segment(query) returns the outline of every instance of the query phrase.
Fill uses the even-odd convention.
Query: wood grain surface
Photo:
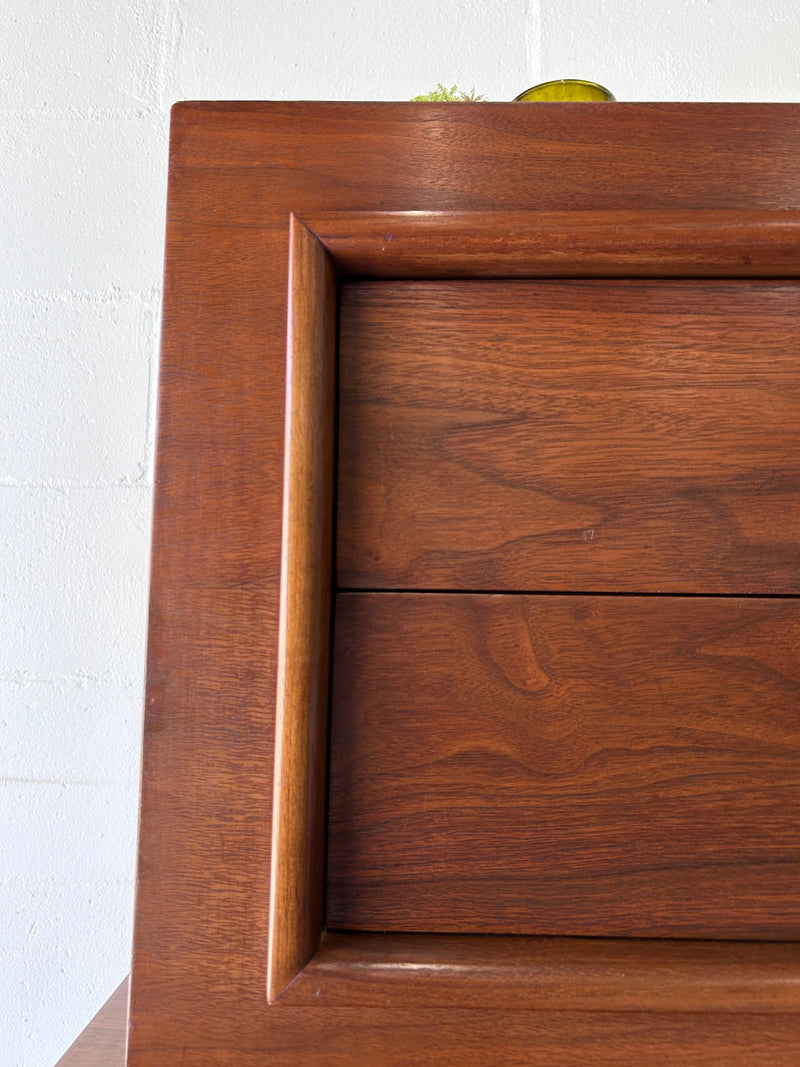
[[[457,1003],[465,1008],[502,1009],[513,1012],[548,1009],[613,1011],[756,1012],[771,1015],[800,1010],[800,956],[794,943],[593,938],[475,937],[444,935],[346,933],[328,931],[313,960],[283,997],[289,1005],[443,1007]]]
[[[549,1067],[584,1067],[588,1063],[628,1067],[651,1064],[668,1067],[796,1067],[800,1033],[796,1013],[765,1015],[757,1012],[581,1011],[545,1010],[525,1012],[454,1007],[442,1008],[399,1007],[277,1008],[268,1015],[255,1000],[239,1004],[234,1019],[240,1036],[233,1038],[210,1027],[216,1020],[199,1018],[193,1031],[186,1026],[163,1026],[151,1039],[147,1058],[135,1049],[128,1059],[138,1067],[285,1067],[348,1067],[363,1064],[397,1067],[432,1065],[436,1067],[502,1065]],[[179,1050],[175,1046],[180,1034],[185,1037]]]
[[[329,927],[364,930],[793,939],[800,937],[800,843],[800,672],[795,651],[800,643],[800,609],[797,601],[718,598],[457,595],[452,594],[343,594],[337,598],[331,738],[327,913]]]
[[[334,481],[334,427],[336,364],[336,281],[333,267],[322,246],[303,225],[292,219],[290,253],[287,394],[281,600],[278,654],[268,973],[268,996],[273,1000],[311,958],[323,930],[324,833],[326,798]]]
[[[341,276],[388,276],[393,278],[570,277],[797,277],[800,272],[800,213],[788,210],[668,210],[565,211],[397,212],[386,211],[314,213],[303,220],[325,246]]]
[[[476,952],[476,939],[328,934],[316,958],[291,989],[292,1005],[315,1005],[312,1015],[305,1011],[295,1044],[306,1063],[352,1063],[355,1051],[346,1047],[347,1031],[338,1028],[325,1043],[318,1028],[321,1007],[382,1005],[392,1011],[406,1004],[416,1011],[450,1006],[455,998],[463,1007],[456,1024],[469,1012],[492,1009],[491,1020],[500,1020],[498,1010],[537,1011],[535,1028],[516,1026],[516,1047],[482,1046],[474,1027],[447,1032],[452,1010],[437,1015],[436,1024],[447,1031],[431,1052],[429,1062],[445,1062],[451,1051],[466,1063],[486,1053],[496,1062],[579,1063],[582,1056],[603,1057],[602,1062],[628,1063],[642,1039],[666,1063],[695,1062],[703,1050],[716,1056],[745,1055],[748,1064],[790,1062],[795,1036],[791,1012],[796,1012],[800,978],[794,945],[738,945],[722,942],[641,942],[637,941],[492,938],[490,952]],[[56,1067],[122,1067],[125,1061],[128,988],[127,977],[61,1059]],[[277,1051],[280,1038],[262,1051],[242,1050],[235,1060],[229,1050],[201,1048],[188,1041],[181,1053],[184,1063],[293,1063],[292,1047]],[[376,1034],[371,1055],[393,1063],[409,1054],[410,1025],[392,1048],[381,1048]],[[565,1048],[560,1038],[566,996],[570,1009],[570,1032],[578,1047]],[[168,1063],[170,1048],[161,1046]],[[556,1008],[549,1016],[541,1009]]]
[[[342,587],[739,593],[798,593],[800,583],[800,286],[786,283],[526,282],[373,283],[346,286],[342,298],[338,549],[338,579]]]
[[[365,1006],[295,1007],[266,1001],[280,584],[290,214],[307,219],[333,212],[479,212],[797,211],[800,207],[800,109],[795,105],[553,105],[239,102],[178,104],[172,113],[140,835],[128,1067],[287,1064],[657,1064],[795,1065],[800,1055],[800,1015],[716,1012],[487,1010],[475,1007]],[[392,275],[391,250],[379,274]]]

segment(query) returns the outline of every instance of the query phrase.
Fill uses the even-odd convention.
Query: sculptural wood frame
[[[800,973],[795,945],[325,934],[323,919],[324,806],[333,482],[336,287],[340,277],[800,277],[797,200],[799,112],[787,107],[632,106],[599,110],[582,106],[258,105],[179,105],[173,123],[141,834],[129,1063],[256,1063],[267,1051],[278,1061],[354,1062],[368,1047],[375,1063],[407,1055],[516,1061],[569,1062],[570,1054],[615,1055],[765,1055],[800,1043]],[[722,152],[722,132],[772,138],[770,162],[745,139]]]

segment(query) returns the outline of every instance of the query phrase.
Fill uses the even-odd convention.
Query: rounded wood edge
[[[425,935],[326,933],[315,956],[278,1002],[286,1006],[370,1006],[474,1008],[520,1011],[537,1010],[800,1014],[800,946],[793,943]]]
[[[292,216],[290,241],[284,489],[273,809],[267,996],[271,1002],[307,962],[317,946],[323,929],[325,784],[327,771],[327,736],[333,519],[333,443],[335,407],[336,283],[334,268],[323,246],[305,226]]]
[[[340,275],[405,278],[622,277],[795,277],[800,275],[800,210],[578,210],[574,211],[464,212],[330,212],[309,217],[305,223],[330,253]]]

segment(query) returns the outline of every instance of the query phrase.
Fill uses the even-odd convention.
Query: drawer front
[[[591,282],[377,282],[346,285],[341,301],[337,579],[343,588],[792,594],[800,591],[800,285],[775,282],[603,281]]]
[[[795,600],[629,596],[351,593],[338,596],[331,731],[327,908],[329,926],[365,930],[790,939],[800,937],[797,887],[800,883],[800,666],[800,611]]]

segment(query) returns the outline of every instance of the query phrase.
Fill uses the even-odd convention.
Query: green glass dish
[[[514,101],[531,102],[572,101],[581,102],[596,102],[615,101],[613,94],[602,86],[593,82],[577,79],[562,79],[542,83],[524,91],[516,97]]]

